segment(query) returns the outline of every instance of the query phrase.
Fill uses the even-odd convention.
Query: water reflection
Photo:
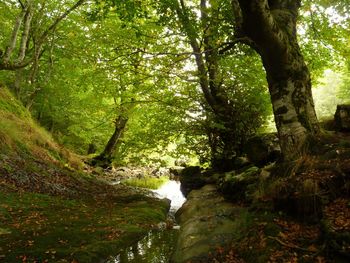
[[[136,244],[130,247],[123,251],[117,256],[107,261],[106,263],[167,263],[172,253],[174,244],[175,244],[178,232],[177,230],[165,230],[163,231],[152,231],[144,238]]]
[[[132,246],[124,250],[118,255],[109,259],[104,263],[168,263],[176,242],[178,233],[176,226],[174,229],[167,229],[150,231],[146,237]],[[180,189],[180,182],[174,180],[170,180],[158,189],[153,191],[155,193],[161,198],[167,198],[171,200],[171,206],[168,217],[173,218],[175,213],[183,204],[186,200]]]

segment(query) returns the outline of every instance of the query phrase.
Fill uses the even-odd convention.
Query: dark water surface
[[[110,259],[106,263],[168,263],[175,245],[177,238],[178,230],[172,230],[153,231],[149,232],[147,236],[137,243],[121,252],[120,254],[115,257]]]
[[[178,235],[178,228],[175,224],[174,229],[152,230],[144,238],[132,246],[125,249],[119,254],[105,261],[105,263],[166,263],[170,260]],[[173,180],[169,180],[168,182],[153,192],[161,198],[167,198],[171,200],[171,207],[169,213],[169,218],[173,219],[176,212],[186,200],[180,190],[180,182]]]

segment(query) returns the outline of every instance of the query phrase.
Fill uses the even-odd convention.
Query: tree
[[[43,48],[48,39],[50,34],[56,29],[58,24],[64,19],[73,11],[83,4],[86,0],[79,0],[65,11],[58,15],[54,15],[54,18],[48,26],[44,27],[39,27],[37,26],[47,19],[43,15],[46,8],[46,2],[40,3],[40,1],[29,0],[25,1],[20,1],[16,4],[10,2],[9,4],[13,8],[17,6],[20,10],[16,18],[13,22],[13,28],[11,33],[8,38],[8,42],[3,53],[0,57],[0,70],[15,70],[23,68],[33,63],[33,74],[35,74],[38,66],[38,60],[44,51]],[[56,10],[54,10],[53,15]],[[15,51],[17,51],[15,56]]]
[[[264,0],[260,1],[252,0],[233,0],[232,4],[236,19],[236,36],[257,51],[261,57],[266,73],[272,103],[276,126],[278,133],[283,154],[286,160],[291,160],[300,155],[306,143],[309,136],[316,136],[320,131],[316,115],[312,96],[310,74],[302,55],[297,41],[296,24],[301,1],[277,0]]]
[[[160,14],[164,17],[169,11],[173,13],[173,17],[178,18],[174,21],[167,21],[168,26],[171,26],[174,31],[180,30],[179,34],[185,35],[184,44],[190,46],[196,67],[196,76],[205,101],[203,104],[206,115],[206,131],[211,151],[213,168],[222,169],[230,169],[234,158],[238,155],[242,153],[242,149],[247,138],[255,132],[256,128],[260,126],[264,110],[258,107],[250,107],[243,102],[248,102],[252,94],[245,93],[247,99],[238,100],[248,81],[247,80],[240,82],[243,70],[241,72],[233,71],[225,66],[229,64],[233,67],[241,65],[238,59],[239,48],[230,54],[226,54],[226,41],[229,35],[230,20],[233,17],[226,11],[231,9],[228,1],[223,1],[219,2],[215,1],[201,0],[198,5],[192,1],[176,0],[171,0],[161,3]],[[265,86],[263,83],[260,88]],[[259,97],[258,93],[254,96]],[[265,94],[262,90],[261,94]],[[260,110],[262,114],[258,113]]]

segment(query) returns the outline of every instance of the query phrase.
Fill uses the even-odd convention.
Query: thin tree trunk
[[[17,63],[22,63],[25,57],[28,42],[30,27],[33,15],[32,10],[32,5],[30,1],[28,1],[28,6],[26,10],[25,18],[24,23],[24,28],[22,34],[20,47],[19,54],[17,59]]]
[[[261,56],[267,77],[276,125],[278,131],[282,152],[286,160],[293,160],[302,154],[306,143],[309,136],[314,136],[318,134],[320,130],[315,112],[311,89],[310,74],[302,56],[297,40],[296,31],[296,22],[300,5],[300,1],[290,0],[263,0],[259,1],[255,0],[237,0],[241,9],[242,18],[241,27],[242,33],[249,37],[253,42],[252,46]]]
[[[240,139],[241,134],[237,134],[234,112],[234,105],[230,103],[228,96],[222,85],[222,80],[220,76],[218,49],[216,45],[218,32],[216,27],[217,22],[209,19],[207,4],[208,0],[200,0],[200,6],[203,37],[202,45],[198,40],[200,33],[196,31],[191,22],[185,4],[183,0],[180,0],[176,10],[179,19],[186,33],[193,51],[197,67],[199,83],[205,99],[209,106],[208,111],[213,114],[211,121],[217,124],[216,127],[209,127],[207,132],[212,154],[212,164],[214,168],[228,170],[232,168],[229,164],[233,164],[232,160],[239,150],[237,146]]]
[[[94,163],[101,166],[109,166],[111,162],[114,153],[116,149],[116,146],[121,138],[128,120],[128,118],[120,115],[115,121],[115,128],[114,132],[105,147],[102,153],[93,159],[93,163]]]
[[[23,73],[23,69],[19,69],[15,70],[15,77],[14,88],[14,92],[16,96],[17,99],[20,99],[21,97],[21,86]]]
[[[6,49],[2,64],[6,65],[7,64],[10,62],[11,56],[16,45],[18,33],[24,17],[26,13],[26,10],[24,9],[23,8],[21,12],[16,19],[10,40],[8,45]]]

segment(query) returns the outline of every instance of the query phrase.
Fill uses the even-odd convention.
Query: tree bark
[[[29,37],[29,33],[31,26],[31,21],[33,16],[32,9],[32,3],[29,1],[28,0],[27,6],[24,23],[24,26],[21,39],[19,54],[17,59],[17,63],[22,63],[25,57],[28,41]]]
[[[240,32],[251,39],[253,44],[251,45],[261,56],[266,73],[276,125],[278,131],[282,152],[285,160],[292,160],[300,156],[303,152],[308,136],[316,136],[320,130],[314,107],[311,88],[310,74],[300,50],[297,39],[296,30],[296,25],[300,1],[292,0],[238,0],[242,16]]]
[[[109,166],[111,163],[112,158],[114,153],[116,149],[116,146],[121,138],[128,120],[128,118],[121,115],[115,120],[115,128],[114,132],[105,147],[102,153],[93,159],[93,164],[96,165],[104,167],[105,166]]]
[[[16,19],[10,40],[8,45],[6,49],[2,64],[6,65],[10,62],[11,56],[16,45],[17,39],[18,34],[24,17],[26,13],[26,10],[24,9],[23,8],[21,12]]]

